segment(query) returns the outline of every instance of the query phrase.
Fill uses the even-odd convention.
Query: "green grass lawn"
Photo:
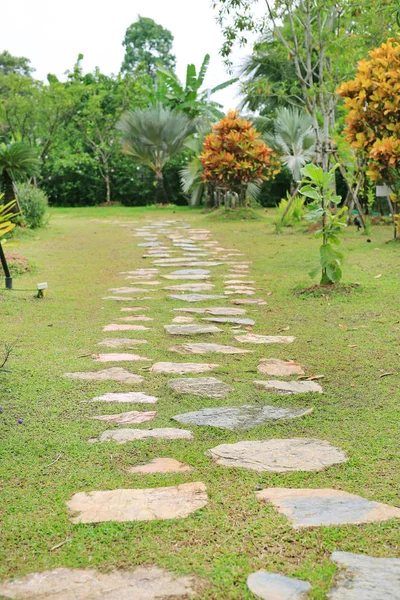
[[[317,261],[319,241],[305,231],[287,229],[279,236],[274,233],[272,209],[257,221],[224,221],[185,208],[169,209],[88,208],[52,210],[48,228],[25,236],[13,251],[24,255],[36,266],[32,273],[14,279],[14,292],[0,291],[0,343],[18,341],[4,374],[0,374],[1,436],[1,578],[59,567],[95,567],[103,571],[153,564],[181,574],[196,575],[206,582],[199,596],[204,600],[252,599],[245,582],[250,573],[262,568],[311,581],[313,599],[324,599],[336,570],[329,558],[331,551],[341,550],[381,557],[397,557],[400,544],[400,524],[397,520],[374,524],[293,530],[286,518],[255,499],[255,490],[266,487],[330,487],[394,505],[399,504],[399,362],[400,350],[399,283],[400,244],[386,243],[392,235],[392,227],[374,227],[370,243],[351,226],[342,241],[345,254],[344,282],[361,284],[349,294],[295,295],[294,289],[313,285],[307,274]],[[209,230],[223,247],[240,249],[251,262],[249,277],[256,280],[257,296],[267,299],[267,306],[249,306],[247,316],[255,319],[254,333],[277,335],[285,328],[298,339],[290,346],[243,345],[253,353],[234,356],[212,355],[211,361],[221,364],[214,374],[236,388],[225,401],[174,395],[166,386],[168,376],[148,374],[142,362],[127,368],[146,377],[142,389],[161,398],[156,406],[88,405],[89,398],[111,391],[129,391],[129,386],[107,382],[74,381],[63,378],[63,372],[103,369],[86,355],[100,350],[96,344],[103,338],[102,327],[120,316],[121,303],[101,300],[109,288],[128,284],[118,272],[151,265],[150,259],[142,260],[143,249],[136,244],[144,240],[130,236],[130,230],[111,223],[116,219],[145,224],[175,218]],[[141,427],[180,426],[170,419],[176,414],[220,404],[267,403],[283,406],[315,407],[313,414],[296,420],[259,427],[246,432],[232,432],[205,427],[181,426],[194,431],[194,441],[141,441],[123,445],[86,443],[110,426],[88,418],[93,415],[137,409],[159,411],[155,420]],[[65,503],[77,492],[175,485],[198,480],[208,485],[209,505],[184,520],[72,525]],[[204,452],[220,443],[299,436],[325,439],[348,453],[349,461],[316,473],[272,474],[215,466]],[[271,396],[255,389],[258,360],[265,357],[292,358],[306,365],[308,375],[323,375],[324,395]],[[209,361],[209,357],[185,357],[167,351],[170,345],[188,340],[167,335],[162,326],[172,322],[172,309],[185,304],[171,300],[159,285],[146,313],[156,319],[142,336],[150,341],[134,351],[157,361]],[[195,467],[192,473],[147,476],[126,474],[125,468],[159,456],[172,457]],[[224,332],[213,337],[196,336],[196,341],[235,344],[230,325],[220,325]],[[226,265],[212,270],[216,293],[221,292]],[[44,301],[34,298],[37,282],[48,281],[49,291]],[[219,300],[209,305],[231,305]]]

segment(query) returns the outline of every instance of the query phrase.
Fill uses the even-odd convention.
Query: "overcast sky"
[[[212,87],[230,78],[218,53],[222,43],[221,31],[215,20],[215,13],[211,6],[211,0],[72,0],[65,2],[57,0],[5,0],[0,21],[0,51],[7,49],[12,55],[28,57],[36,71],[34,76],[44,80],[49,72],[61,77],[67,69],[71,69],[79,53],[84,55],[83,69],[88,72],[98,65],[105,74],[118,73],[124,54],[122,43],[126,29],[139,15],[152,18],[174,34],[174,52],[177,58],[177,74],[183,80],[187,63],[193,62],[198,68],[206,52],[211,55],[211,62],[205,86]],[[232,86],[214,97],[228,109],[236,107],[239,101],[237,86]],[[248,50],[236,51],[235,63],[240,62]]]

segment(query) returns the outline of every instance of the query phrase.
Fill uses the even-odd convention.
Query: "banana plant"
[[[346,219],[347,207],[337,208],[342,199],[334,191],[335,170],[340,166],[338,164],[326,172],[321,168],[311,163],[301,169],[304,184],[300,190],[301,194],[312,201],[306,218],[312,223],[321,222],[321,226],[315,233],[315,237],[323,240],[320,249],[320,264],[310,272],[311,277],[315,277],[322,268],[321,285],[338,283],[342,277],[343,254],[337,248],[340,244],[340,237],[346,226]],[[332,204],[336,207],[332,212],[331,208]]]
[[[16,224],[11,221],[10,219],[16,216],[12,210],[15,205],[15,201],[12,201],[4,205],[0,204],[0,239],[10,232],[15,228]],[[0,194],[0,203],[2,199],[3,195],[4,194]]]
[[[177,110],[185,112],[192,118],[201,116],[205,116],[212,120],[221,119],[224,115],[223,110],[223,106],[217,102],[210,99],[213,94],[226,88],[235,83],[238,79],[234,78],[220,84],[211,89],[201,89],[205,79],[210,62],[210,55],[206,54],[204,58],[198,74],[194,64],[188,64],[186,72],[186,81],[183,85],[175,73],[163,67],[157,67],[157,74],[156,90],[154,98],[155,102],[171,108]]]

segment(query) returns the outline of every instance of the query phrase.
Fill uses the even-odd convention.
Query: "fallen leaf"
[[[290,330],[290,326],[286,326],[288,327],[283,327],[278,330],[280,331],[286,331]]]
[[[379,275],[373,277],[376,279],[380,278],[382,275],[383,274],[379,274]]]
[[[56,550],[66,544],[70,542],[71,540],[71,538],[70,538],[66,540],[57,544],[50,549],[50,551],[52,551]]]
[[[269,293],[268,291],[266,295],[269,296],[273,294],[273,293],[271,290]]]
[[[354,348],[358,346],[355,344],[351,344],[347,347]]]
[[[307,377],[307,380],[310,381],[311,381],[324,378],[326,376],[322,375],[314,375],[316,376]]]
[[[352,387],[355,387],[355,383],[350,383],[351,388]]]
[[[343,329],[347,329],[347,326],[344,324],[339,324],[339,327]]]
[[[382,377],[394,375],[394,373],[392,372],[387,372],[382,374],[378,377],[382,378]]]

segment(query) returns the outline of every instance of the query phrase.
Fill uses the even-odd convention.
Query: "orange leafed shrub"
[[[230,111],[228,115],[213,127],[213,132],[205,138],[203,152],[200,158],[204,168],[203,180],[228,189],[234,189],[252,182],[269,179],[275,176],[280,170],[279,160],[260,138],[260,134],[256,131],[251,122],[239,117],[238,111]]]
[[[338,94],[345,99],[345,105],[349,112],[346,119],[347,126],[345,130],[346,137],[354,149],[368,160],[369,169],[368,174],[371,179],[376,181],[383,180],[389,183],[393,180],[393,172],[400,168],[400,41],[396,38],[390,38],[386,43],[368,53],[371,57],[360,62],[354,79],[344,83],[338,88]]]

